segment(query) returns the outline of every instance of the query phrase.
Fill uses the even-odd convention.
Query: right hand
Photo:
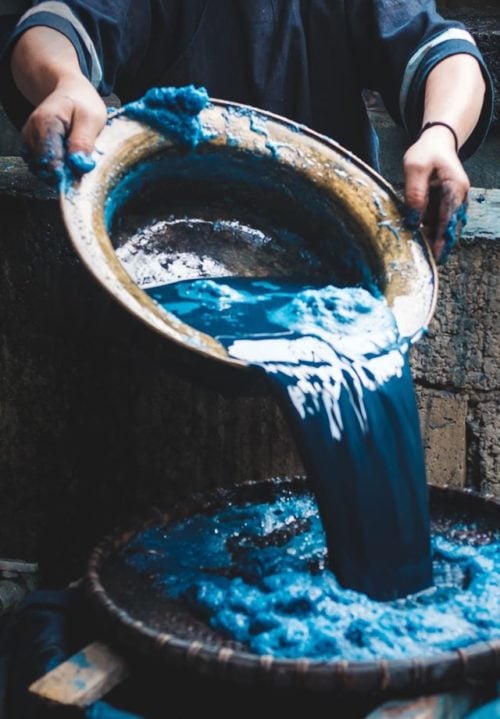
[[[107,118],[107,110],[104,102],[88,80],[81,74],[60,77],[51,93],[39,104],[29,117],[22,130],[22,136],[26,150],[26,159],[31,169],[43,179],[53,184],[59,184],[65,173],[65,167],[69,166],[73,173],[82,174],[92,169],[95,164],[91,157],[97,135],[105,125]]]

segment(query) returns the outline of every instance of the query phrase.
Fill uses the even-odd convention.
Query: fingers
[[[467,176],[456,153],[445,148],[421,141],[416,143],[407,151],[404,161],[406,214],[404,218],[406,227],[415,231],[422,223],[428,230],[427,235],[434,257],[439,264],[443,264],[457,240],[465,217],[460,218],[461,207],[465,208],[470,184]]]
[[[405,223],[408,229],[417,229],[420,225],[427,208],[429,200],[429,184],[433,168],[427,163],[415,158],[408,152],[405,156],[403,165],[405,184],[405,196],[404,194],[406,208]]]
[[[469,187],[469,182],[463,173],[457,173],[453,178],[442,180],[437,176],[431,181],[429,193],[430,198],[423,221],[428,228],[428,238],[431,244],[434,257],[439,264],[444,264],[451,250],[458,240],[465,216],[459,221],[459,217],[465,212]]]

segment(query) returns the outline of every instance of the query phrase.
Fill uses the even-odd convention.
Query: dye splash
[[[472,521],[444,521],[432,534],[434,586],[424,591],[389,602],[375,602],[365,595],[342,587],[327,566],[325,538],[314,495],[308,492],[298,493],[280,489],[273,501],[232,506],[216,513],[198,514],[163,528],[149,529],[139,534],[124,550],[124,560],[151,582],[163,594],[188,606],[213,628],[257,654],[269,654],[282,659],[306,658],[319,661],[345,660],[350,661],[391,660],[434,655],[500,637],[500,531],[478,526]]]
[[[414,391],[407,358],[408,344],[399,337],[394,318],[384,298],[359,287],[340,288],[285,280],[226,278],[218,280],[196,280],[169,284],[147,290],[156,302],[186,323],[217,338],[234,358],[243,359],[264,371],[287,416],[315,494],[326,535],[329,566],[341,584],[379,600],[387,600],[421,590],[432,583],[429,516],[425,468]]]

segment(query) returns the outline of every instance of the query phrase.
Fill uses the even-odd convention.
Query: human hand
[[[25,147],[25,159],[34,173],[53,184],[61,184],[68,173],[80,175],[93,169],[94,165],[91,155],[96,137],[106,122],[107,110],[100,96],[81,71],[76,51],[67,38],[56,30],[42,26],[36,26],[27,30],[15,44],[11,58],[11,68],[14,81],[20,91],[35,108],[21,131]]]
[[[466,223],[466,209],[470,182],[456,152],[454,138],[448,128],[438,125],[426,130],[421,136],[407,151],[404,156],[405,202],[407,209],[405,219],[408,229],[415,229],[422,224],[427,227],[429,240],[433,254],[438,264],[443,264],[458,238],[461,228]]]
[[[93,169],[96,164],[91,156],[96,138],[106,122],[107,116],[106,106],[92,85],[81,75],[65,76],[56,84],[54,90],[35,108],[22,129],[22,136],[25,148],[24,157],[31,170],[46,182],[60,186],[67,174],[79,176]]]

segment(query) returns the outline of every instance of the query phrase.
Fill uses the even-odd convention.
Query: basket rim
[[[352,688],[352,674],[362,677],[371,677],[379,690],[390,688],[391,669],[397,672],[407,670],[416,682],[421,672],[439,668],[440,675],[450,672],[457,679],[478,679],[477,673],[467,665],[480,657],[487,660],[481,663],[481,674],[498,673],[500,665],[500,639],[476,642],[465,647],[433,654],[394,659],[384,658],[360,661],[338,659],[316,660],[303,657],[293,659],[257,654],[244,649],[233,649],[235,642],[223,639],[215,645],[199,640],[189,640],[152,629],[119,606],[107,594],[100,577],[100,568],[109,557],[140,531],[191,515],[198,509],[210,510],[219,502],[235,495],[243,489],[250,490],[272,485],[276,488],[306,486],[305,477],[300,474],[290,477],[274,477],[269,479],[244,482],[231,487],[196,493],[183,503],[173,504],[166,512],[156,509],[129,524],[128,528],[105,536],[94,548],[90,555],[82,580],[85,593],[91,600],[96,610],[122,630],[125,643],[138,648],[138,639],[151,656],[180,659],[187,664],[199,664],[207,661],[226,664],[230,661],[244,673],[305,675],[326,675],[336,680],[343,688]],[[463,501],[466,497],[495,513],[500,513],[500,499],[492,494],[482,494],[474,490],[428,483],[431,495],[455,497]],[[212,500],[207,507],[206,500]]]

